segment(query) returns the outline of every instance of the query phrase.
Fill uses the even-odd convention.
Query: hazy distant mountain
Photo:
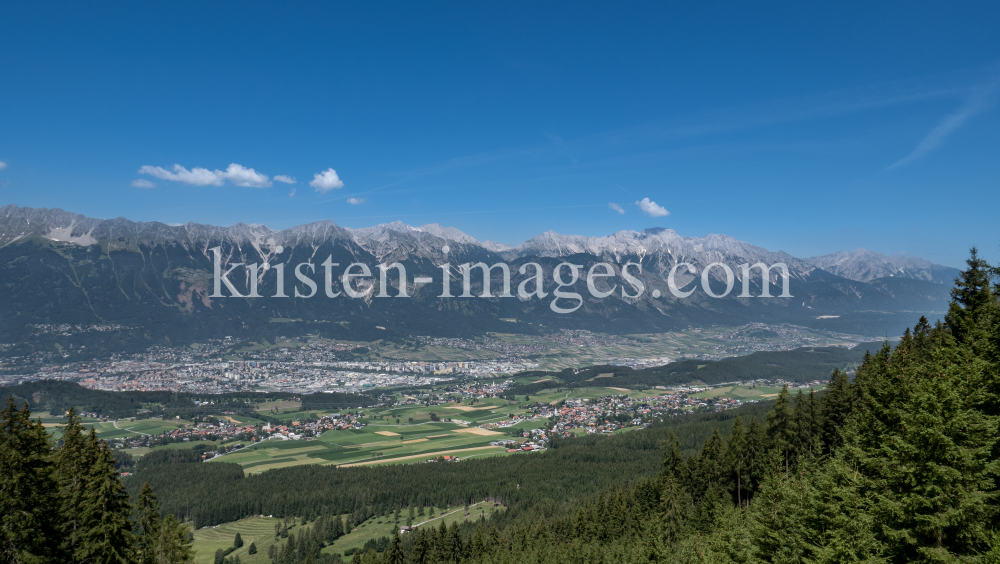
[[[910,268],[878,278],[872,269],[863,282],[780,252],[773,252],[725,235],[686,238],[669,229],[618,232],[602,238],[543,233],[514,248],[475,239],[456,229],[433,224],[416,227],[396,222],[351,230],[327,220],[277,231],[256,223],[222,227],[190,223],[177,226],[123,219],[100,220],[56,209],[33,209],[10,205],[0,208],[0,258],[4,295],[0,303],[0,352],[8,355],[35,347],[80,346],[124,349],[232,336],[254,338],[315,333],[343,339],[372,340],[418,334],[456,336],[497,332],[539,333],[562,327],[624,333],[656,332],[691,326],[736,325],[752,321],[789,323],[865,335],[897,334],[923,312],[933,319],[946,308],[949,285],[930,283],[951,275],[930,264]],[[262,298],[214,297],[213,256],[214,247],[220,247],[223,263],[258,264],[256,285]],[[460,264],[508,262],[513,297],[498,297],[503,282],[500,268],[491,271],[492,298],[461,298]],[[553,269],[563,261],[580,266],[581,275],[571,290],[583,295],[577,311],[563,316],[551,310],[554,293]],[[782,298],[777,270],[770,273],[770,298],[763,297],[761,275],[754,273],[749,282],[750,298],[741,298],[740,263],[787,264],[793,298]],[[733,291],[726,298],[712,299],[703,290],[702,272],[715,262],[730,266],[735,276]],[[545,299],[517,297],[517,286],[528,278],[519,269],[530,261],[542,266]],[[369,266],[373,276],[353,282],[359,291],[371,291],[361,298],[347,298],[341,287],[342,270],[355,261]],[[401,292],[396,273],[381,289],[377,264],[399,262],[406,268],[408,299],[386,299]],[[598,291],[615,290],[601,300],[590,295],[586,273],[598,262],[610,263],[613,277],[596,281]],[[725,270],[715,265],[705,278],[714,294],[726,293]],[[253,285],[250,269],[239,267],[228,277],[245,296]],[[314,298],[295,297],[310,290],[295,277],[297,264],[312,263],[304,271],[316,284]],[[675,298],[665,279],[683,262],[674,275],[680,291],[694,291],[688,298]],[[445,264],[450,264],[448,279],[454,298],[441,298]],[[87,332],[86,327],[125,326],[114,335]],[[325,282],[327,256],[336,264],[329,290]],[[65,324],[80,327],[57,334],[40,326]],[[471,289],[476,296],[482,293],[481,273],[476,272]],[[621,271],[630,262],[629,272],[638,282],[627,282]],[[284,272],[280,291],[277,272]],[[905,278],[899,272],[918,273]]]
[[[710,264],[720,262],[734,267],[739,264],[763,262],[767,264],[783,263],[788,266],[793,279],[806,280],[816,269],[814,265],[791,256],[781,251],[772,252],[726,235],[712,234],[702,237],[686,237],[678,235],[673,229],[652,228],[641,231],[620,231],[605,237],[591,237],[572,235],[564,235],[551,231],[539,235],[514,248],[500,253],[507,258],[537,256],[558,258],[581,254],[589,254],[611,262],[624,263],[630,260],[643,263],[644,267],[665,279],[675,264],[687,262],[700,271]],[[678,280],[687,281],[692,280],[683,269],[674,273]],[[712,274],[722,275],[721,270]]]
[[[879,278],[888,277],[909,278],[950,285],[960,273],[959,269],[935,264],[920,258],[912,257],[893,257],[859,248],[849,252],[841,252],[805,259],[808,262],[826,271],[848,279],[865,282]]]

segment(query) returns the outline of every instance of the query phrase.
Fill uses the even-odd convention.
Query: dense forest
[[[3,396],[13,396],[19,404],[24,403],[33,411],[47,411],[53,414],[63,414],[72,407],[81,412],[94,413],[100,417],[120,418],[133,417],[180,417],[185,420],[201,416],[216,415],[223,410],[260,419],[267,419],[256,411],[256,402],[292,399],[302,399],[304,409],[337,409],[370,405],[378,401],[369,395],[345,393],[330,393],[316,394],[312,397],[279,392],[233,392],[222,394],[200,394],[184,392],[156,391],[139,391],[115,392],[89,389],[72,382],[52,380],[42,380],[0,388]]]
[[[880,350],[882,343],[862,343],[851,349],[840,347],[807,347],[786,351],[759,352],[744,356],[727,358],[719,361],[701,360],[685,360],[656,367],[637,369],[625,366],[602,365],[583,368],[568,368],[561,371],[526,371],[517,375],[534,379],[554,378],[566,388],[591,386],[598,375],[611,375],[612,380],[603,380],[602,384],[637,389],[646,389],[656,386],[671,386],[694,383],[714,385],[720,383],[763,379],[782,380],[801,383],[827,379],[833,370],[842,369],[860,364],[867,350]],[[552,386],[552,382],[539,382],[515,387],[507,391],[510,397],[535,394]]]
[[[0,562],[18,564],[178,564],[192,562],[189,531],[170,514],[162,516],[156,497],[147,484],[140,488],[133,502],[120,479],[109,447],[91,431],[85,434],[79,419],[71,409],[60,444],[54,446],[42,423],[31,421],[28,406],[17,407],[13,398],[9,398],[0,414]]]

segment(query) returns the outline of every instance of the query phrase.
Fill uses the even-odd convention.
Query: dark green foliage
[[[93,430],[84,436],[78,416],[70,409],[61,447],[53,447],[41,423],[31,423],[27,405],[18,410],[12,397],[0,414],[0,541],[3,562],[30,564],[135,564],[169,564],[190,562],[191,556],[187,531],[170,515],[161,520],[157,500],[147,484],[140,490],[134,509],[120,479],[110,447],[97,439]]]
[[[593,385],[593,378],[601,374],[613,374],[612,378],[603,380],[603,384],[638,389],[661,385],[676,385],[698,381],[710,384],[761,379],[781,379],[792,382],[806,382],[828,378],[832,370],[841,369],[860,363],[866,350],[878,348],[882,343],[864,343],[852,349],[837,347],[817,347],[775,352],[759,352],[744,356],[728,358],[720,361],[686,360],[658,367],[642,369],[609,365],[588,367],[581,370],[570,368],[558,372],[532,371],[518,374],[532,379],[557,378],[563,388],[582,387]],[[554,386],[551,382],[516,386],[506,393],[511,397],[524,394],[534,394]]]
[[[14,563],[47,562],[59,555],[57,548],[60,538],[57,529],[60,517],[58,499],[52,495],[57,485],[51,462],[50,446],[44,429],[40,423],[31,421],[27,408],[18,409],[9,398],[0,416],[0,509],[0,561]]]
[[[311,410],[353,408],[375,404],[376,399],[368,395],[360,394],[330,393],[298,395],[283,393],[236,392],[223,394],[205,395],[190,393],[160,392],[112,392],[85,388],[73,382],[42,380],[3,388],[4,395],[12,395],[31,409],[37,411],[44,410],[54,414],[61,414],[74,407],[79,412],[92,412],[100,416],[120,418],[128,417],[177,416],[186,419],[217,414],[221,410],[268,421],[268,416],[256,413],[256,402],[296,398],[302,400],[302,409]],[[204,405],[195,405],[196,400],[205,401]]]

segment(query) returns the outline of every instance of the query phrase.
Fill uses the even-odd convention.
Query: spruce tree
[[[661,495],[661,501],[662,537],[668,546],[678,541],[685,526],[690,502],[686,493],[679,485],[673,474],[668,474],[663,481],[663,487]]]
[[[79,508],[80,530],[74,556],[80,562],[99,562],[103,564],[131,564],[133,560],[133,549],[134,539],[131,530],[129,497],[115,469],[110,447],[103,443],[99,443],[92,428],[85,441],[85,450],[91,463],[85,478],[85,486]]]
[[[985,260],[980,258],[976,247],[971,247],[970,256],[966,261],[968,268],[961,273],[955,282],[955,286],[951,291],[952,302],[946,317],[946,322],[953,336],[961,343],[973,337],[976,331],[976,326],[987,309],[994,301],[993,288],[990,282],[996,271]]]
[[[747,500],[750,500],[767,473],[765,461],[768,439],[764,425],[759,422],[755,416],[752,416],[747,429],[746,450],[747,472]]]
[[[788,474],[790,467],[790,458],[791,450],[794,446],[796,437],[795,432],[794,414],[789,405],[789,393],[787,385],[784,385],[771,412],[767,416],[767,434],[771,441],[772,447],[783,453],[785,473]]]
[[[405,564],[406,557],[402,547],[401,539],[398,530],[393,535],[392,539],[383,559],[384,564]]]
[[[855,464],[869,486],[863,492],[872,498],[869,510],[880,525],[882,538],[896,558],[911,560],[943,559],[972,556],[988,537],[988,524],[996,515],[997,479],[1000,474],[1000,461],[996,457],[998,418],[980,409],[987,363],[970,355],[967,346],[947,344],[932,351],[932,361],[923,364],[910,362],[904,349],[892,354],[887,346],[859,368],[857,382],[864,408],[845,426],[843,447],[839,452],[845,466]]]
[[[743,493],[743,479],[747,463],[747,435],[741,418],[737,417],[730,435],[729,442],[726,454],[727,462],[727,466],[733,478],[732,482],[735,486],[737,506],[742,506],[744,498]]]
[[[50,443],[41,422],[31,422],[27,404],[18,410],[11,396],[0,414],[0,561],[14,563],[54,562],[58,560],[56,523],[63,518],[58,513],[58,500],[55,496],[56,485],[50,460]]]
[[[61,541],[60,548],[69,562],[76,562],[77,552],[84,525],[81,521],[80,508],[88,486],[88,473],[97,463],[96,445],[90,445],[84,435],[82,426],[74,408],[70,407],[67,414],[67,423],[63,430],[62,445],[55,453],[55,476],[58,483],[58,494],[62,518],[59,525]]]
[[[194,562],[194,553],[191,547],[192,541],[187,529],[172,514],[168,514],[162,521],[160,525],[159,537],[156,547],[156,564],[189,564]],[[251,554],[256,552],[255,546],[251,545],[254,550]]]
[[[140,491],[136,501],[136,518],[134,529],[136,536],[136,546],[138,559],[141,564],[156,564],[156,551],[160,538],[161,518],[158,503],[150,485],[146,481]]]

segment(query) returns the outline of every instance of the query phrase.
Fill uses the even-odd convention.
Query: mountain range
[[[895,335],[922,313],[934,318],[946,309],[948,290],[959,270],[912,258],[891,257],[863,250],[802,259],[722,235],[687,237],[665,228],[618,232],[601,238],[545,232],[514,247],[478,240],[456,229],[433,224],[416,227],[397,222],[352,230],[326,220],[282,230],[242,223],[227,227],[189,223],[184,225],[96,219],[59,209],[0,206],[0,261],[6,298],[0,306],[0,339],[15,351],[40,338],[37,326],[56,324],[95,326],[112,324],[131,328],[114,343],[96,342],[90,346],[126,346],[213,338],[314,332],[359,340],[417,335],[472,335],[490,331],[534,333],[560,328],[582,328],[605,332],[638,333],[708,325],[734,325],[752,321],[788,323],[871,336]],[[213,249],[218,247],[224,263],[281,265],[285,274],[284,291],[308,290],[292,275],[297,264],[313,262],[319,294],[311,299],[273,297],[251,298],[213,297]],[[461,263],[510,264],[512,297],[442,298],[443,264],[448,264],[453,295],[461,293]],[[350,263],[369,264],[374,276],[357,282],[360,290],[372,289],[363,299],[325,297],[322,264],[327,258],[339,264],[336,276]],[[581,295],[578,310],[562,315],[552,311],[553,269],[562,261],[581,265],[581,277],[571,288]],[[765,297],[759,273],[745,282],[752,297],[739,297],[744,283],[738,264],[787,264],[791,297],[783,298],[777,270],[769,274],[771,297]],[[701,273],[714,262],[731,267],[734,289],[725,298],[713,299],[705,293]],[[544,273],[546,299],[526,299],[516,294],[526,264],[538,263]],[[400,290],[394,271],[382,290],[376,265],[396,262],[406,267],[408,299],[383,299],[378,294],[396,295]],[[616,290],[604,300],[589,295],[585,274],[600,261],[611,265],[612,277],[596,281],[597,291]],[[730,282],[723,268],[716,265],[704,278],[713,294],[722,295]],[[256,272],[260,295],[275,296],[277,277],[262,268]],[[250,270],[229,276],[237,288],[249,289]],[[673,269],[678,291],[696,290],[686,298],[675,297],[666,281]],[[503,281],[499,268],[491,271],[491,295],[498,296]],[[471,286],[478,296],[483,285],[477,274]],[[431,278],[430,284],[410,283],[416,277]],[[628,267],[634,283],[621,272]]]

